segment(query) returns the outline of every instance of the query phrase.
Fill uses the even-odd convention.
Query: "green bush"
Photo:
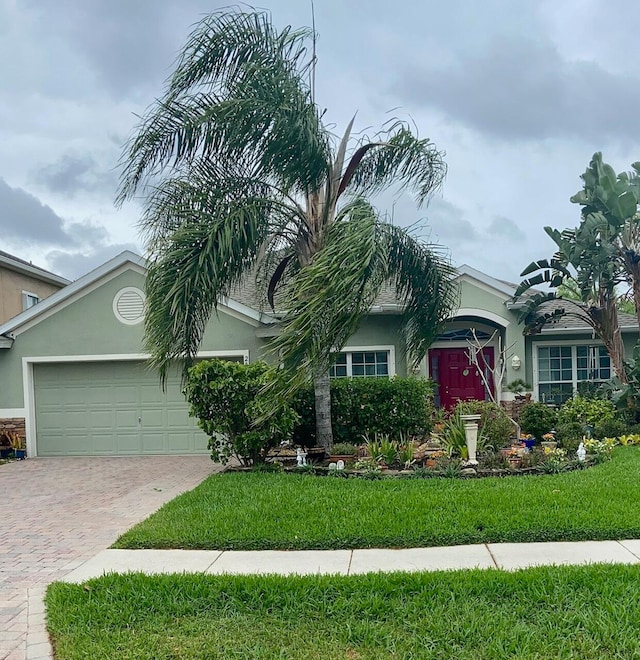
[[[558,421],[558,415],[554,409],[542,403],[537,402],[533,402],[527,404],[523,407],[518,420],[522,431],[532,435],[540,441],[543,435],[554,429]]]
[[[580,395],[568,400],[563,404],[558,413],[558,423],[576,422],[594,428],[598,425],[614,419],[616,411],[615,406],[610,400],[606,399],[585,398]]]
[[[628,425],[622,420],[618,418],[614,418],[605,420],[595,425],[593,435],[596,439],[601,440],[606,437],[615,438],[627,433]]]
[[[433,387],[431,382],[424,379],[395,377],[390,379],[382,378],[368,378],[336,379],[331,381],[332,411],[332,424],[335,443],[362,443],[364,435],[386,434],[395,439],[401,434],[424,435],[430,431],[431,425]],[[315,446],[315,404],[313,387],[309,386],[300,391],[292,404],[300,419],[293,432],[294,443],[308,446]]]
[[[481,418],[479,421],[479,435],[484,438],[484,443],[492,446],[498,448],[509,445],[511,437],[516,436],[515,426],[510,420],[505,410],[500,406],[492,402],[487,401],[472,400],[457,403],[456,409],[461,414],[480,414]]]
[[[278,377],[278,372],[263,362],[257,362],[247,365],[216,359],[201,361],[189,370],[185,393],[190,406],[190,415],[197,418],[199,425],[210,438],[209,444],[212,459],[226,464],[231,456],[235,456],[245,465],[252,465],[263,461],[268,450],[280,442],[289,438],[294,425],[299,420],[294,410],[289,405],[280,405],[276,412],[261,420],[268,404],[261,393],[264,386]]]
[[[556,431],[556,439],[560,447],[566,449],[568,453],[574,455],[584,434],[584,427],[580,424],[576,422],[565,422],[567,423],[558,424]]]

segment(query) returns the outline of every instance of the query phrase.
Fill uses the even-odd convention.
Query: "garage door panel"
[[[119,361],[98,363],[34,364],[34,380],[36,419],[36,440],[38,455],[113,455],[179,453],[206,453],[207,439],[194,420],[188,416],[188,406],[182,394],[179,377],[169,382],[165,393],[159,385],[159,378],[141,363]]]
[[[102,433],[98,431],[94,431],[88,439],[86,435],[82,438],[78,437],[77,441],[82,443],[88,446],[88,453],[92,455],[114,455],[114,444],[115,438],[113,432],[108,432]]]
[[[190,445],[190,434],[186,433],[172,433],[168,439],[169,443],[168,450],[171,453],[185,453],[188,449]]]
[[[102,386],[93,384],[89,384],[86,388],[85,400],[89,404],[97,406],[104,405],[105,401],[110,401],[111,397],[110,388],[107,386]],[[77,398],[77,394],[75,391],[74,394]]]
[[[140,434],[136,433],[116,433],[116,453],[121,454],[138,454],[142,453],[142,444]]]
[[[183,426],[189,428],[191,425],[191,419],[188,415],[186,409],[176,409],[175,403],[173,407],[167,407],[166,411],[167,421],[168,425],[174,427],[179,427]]]
[[[102,411],[98,410],[89,410],[89,423],[92,428],[98,430],[109,430],[113,428],[114,420],[114,416],[112,410],[106,410]]]
[[[142,436],[143,453],[166,453],[165,439],[164,434],[158,433],[143,433]]]
[[[55,455],[91,455],[95,453],[93,450],[93,443],[90,442],[86,435],[78,435],[69,433],[65,433],[64,435],[59,437],[53,436],[51,439],[51,445],[54,450],[62,449],[57,451]]]
[[[116,429],[132,429],[138,426],[138,414],[136,410],[115,410],[115,419]]]

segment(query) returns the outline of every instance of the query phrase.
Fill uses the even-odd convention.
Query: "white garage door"
[[[197,426],[196,420],[188,416],[188,406],[182,394],[179,379],[175,378],[167,383],[166,391],[162,391],[157,373],[151,372],[143,362],[115,361],[92,363],[34,364],[34,378],[37,452],[39,456],[77,455],[187,454],[207,452],[207,437]]]

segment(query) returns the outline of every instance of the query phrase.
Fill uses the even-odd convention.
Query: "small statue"
[[[579,461],[584,462],[586,458],[586,450],[583,442],[580,442],[579,446],[576,453]]]
[[[298,467],[305,466],[307,465],[306,460],[307,453],[303,451],[303,449],[299,447],[296,450],[296,455],[297,465]]]
[[[341,460],[341,459],[337,461],[336,465],[336,469],[339,470],[344,470],[345,466],[344,460]]]

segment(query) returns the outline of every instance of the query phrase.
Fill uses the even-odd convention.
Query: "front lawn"
[[[320,549],[386,547],[412,547],[489,542],[509,542],[640,538],[640,448],[622,447],[615,450],[612,461],[584,470],[555,475],[476,479],[413,479],[373,481],[304,475],[263,473],[228,473],[211,476],[197,488],[169,502],[156,513],[123,535],[113,547],[122,548],[288,549]]]
[[[638,581],[640,577],[639,567],[594,565],[586,567],[538,568],[512,573],[495,570],[421,574],[373,574],[353,577],[309,576],[304,577],[183,575],[179,576],[108,575],[84,585],[51,584],[46,597],[48,624],[57,658],[73,659],[98,658],[138,659],[283,658],[307,659],[442,658],[499,660],[503,658],[572,658],[591,659],[640,657]]]

